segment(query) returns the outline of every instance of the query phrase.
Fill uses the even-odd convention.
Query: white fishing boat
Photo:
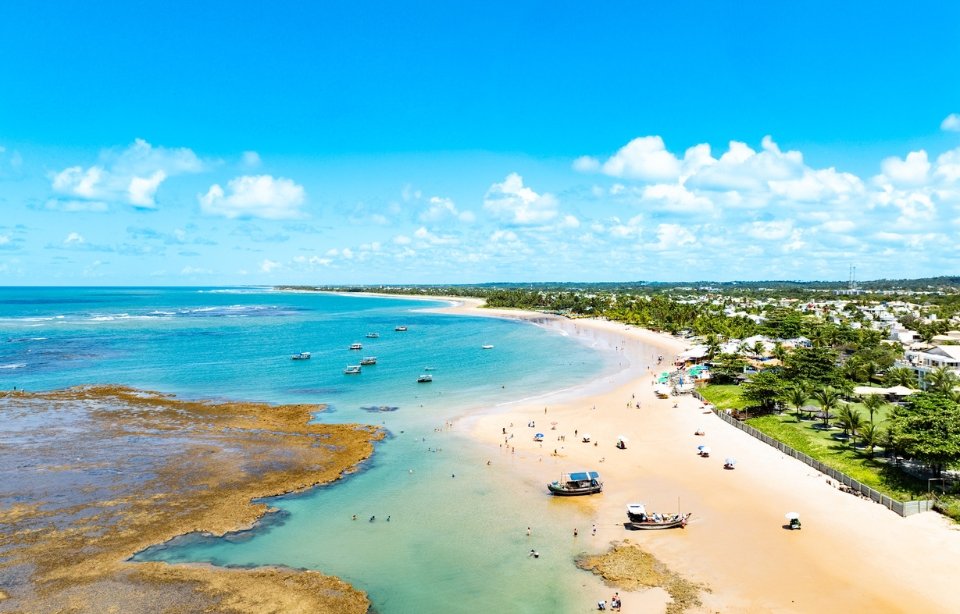
[[[344,374],[348,375],[361,374],[361,365],[349,365],[344,370]]]
[[[300,352],[295,354],[290,357],[294,360],[308,360],[312,357],[310,352]]]
[[[433,376],[430,374],[421,374],[417,379],[418,384],[419,383],[428,383],[433,381]]]
[[[366,366],[373,365],[377,364],[377,357],[373,356],[363,357],[360,362],[360,366]]]
[[[393,329],[397,332],[404,332],[408,330],[406,326],[398,326]]]
[[[485,344],[481,346],[483,350],[493,349],[494,347],[494,345],[489,344]]]
[[[361,343],[352,343],[349,349],[352,350],[362,350],[362,346],[363,347]]]
[[[366,338],[370,338],[372,339],[379,338],[379,336],[380,336],[378,332],[370,332],[366,334]]]

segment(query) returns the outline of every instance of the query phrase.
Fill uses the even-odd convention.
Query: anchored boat
[[[344,370],[344,374],[348,375],[361,374],[361,365],[349,365]]]
[[[551,483],[547,485],[548,489],[552,494],[560,496],[568,496],[596,494],[601,492],[603,485],[598,472],[592,471],[582,471],[562,474],[560,480]]]
[[[311,358],[311,353],[309,352],[299,352],[301,353],[294,354],[290,357],[294,360],[307,360]]]
[[[634,503],[627,506],[627,510],[628,522],[624,523],[625,528],[636,530],[656,530],[676,528],[684,528],[691,513],[664,514],[656,513],[647,514],[644,504],[640,503]]]

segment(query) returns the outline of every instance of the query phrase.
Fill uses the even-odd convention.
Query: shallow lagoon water
[[[270,501],[284,512],[253,532],[216,540],[188,537],[178,545],[150,550],[144,557],[173,561],[209,561],[223,565],[281,564],[333,573],[369,592],[378,612],[439,611],[565,611],[574,601],[583,574],[572,567],[571,557],[587,547],[571,537],[570,514],[577,505],[545,496],[544,482],[555,478],[556,467],[545,462],[543,479],[509,471],[510,454],[491,455],[444,425],[446,421],[472,410],[569,387],[609,369],[601,353],[561,334],[519,322],[424,312],[440,303],[402,299],[276,292],[256,289],[58,289],[5,288],[0,295],[0,387],[40,390],[89,383],[119,383],[191,397],[328,404],[317,420],[381,424],[392,433],[364,468],[338,483],[305,494]],[[379,362],[356,376],[342,375],[343,367],[375,354]],[[416,377],[429,366],[435,382],[417,385]],[[393,413],[368,413],[363,406],[397,406]],[[291,353],[311,351],[311,361],[291,361]],[[347,349],[354,341],[365,345],[360,352]],[[541,553],[539,560],[526,556],[533,547]],[[366,332],[379,332],[379,339],[366,339]],[[394,332],[396,325],[408,326],[407,332]]]

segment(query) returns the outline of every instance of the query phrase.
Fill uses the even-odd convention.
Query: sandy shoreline
[[[946,519],[932,512],[904,519],[878,505],[843,493],[828,484],[821,474],[717,419],[689,395],[663,400],[654,397],[651,373],[662,370],[650,362],[661,352],[666,365],[685,345],[676,338],[608,321],[566,318],[516,310],[481,309],[481,300],[452,298],[456,304],[440,312],[522,319],[558,329],[623,358],[618,371],[577,388],[532,400],[505,404],[463,418],[458,426],[490,448],[492,457],[503,450],[505,427],[517,470],[552,481],[554,467],[600,470],[605,483],[604,494],[569,503],[581,513],[585,504],[597,524],[597,546],[629,538],[688,579],[707,585],[712,592],[703,594],[703,611],[746,612],[873,611],[954,611],[955,605],[953,567],[960,558],[960,532]],[[628,532],[622,527],[626,503],[640,501],[653,509],[691,511],[694,515],[688,529],[650,533]],[[660,590],[624,594],[625,611],[664,611],[666,595]],[[784,530],[784,512],[800,511],[805,525],[802,531]],[[707,460],[695,454],[698,444],[710,445],[714,453]],[[739,461],[734,472],[721,468],[725,456],[735,456]],[[588,431],[597,445],[580,443],[574,432]],[[613,446],[619,434],[629,437],[628,450],[618,450]],[[532,441],[536,430],[547,434],[543,444]],[[693,434],[699,427],[707,433],[702,438]]]

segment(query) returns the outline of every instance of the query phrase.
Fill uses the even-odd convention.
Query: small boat
[[[380,336],[378,332],[370,332],[366,334],[366,338],[374,339],[379,337]]]
[[[344,374],[348,375],[361,374],[361,365],[349,365],[344,370]]]
[[[377,357],[372,356],[370,357],[363,357],[360,362],[360,365],[364,366],[375,365],[377,364]]]
[[[295,354],[290,357],[294,360],[308,360],[312,357],[310,352],[300,352]]]
[[[485,350],[494,348],[494,345],[489,344],[485,344],[480,347]]]
[[[427,366],[423,368],[425,369],[423,370],[427,371],[431,371],[435,369],[436,368],[429,366]]]
[[[625,528],[636,530],[658,530],[676,528],[684,528],[692,513],[686,513],[668,514],[662,515],[658,513],[646,514],[645,506],[641,503],[634,503],[627,506],[627,510],[628,522],[624,523]]]
[[[603,484],[600,480],[599,473],[594,471],[585,471],[562,474],[560,480],[548,484],[547,487],[552,494],[559,496],[564,496],[587,495],[601,493]]]
[[[417,379],[418,384],[419,383],[428,383],[433,381],[433,378],[431,374],[421,374]]]
[[[362,350],[362,346],[363,347],[361,343],[352,343],[349,349],[352,350]]]
[[[406,326],[398,326],[393,329],[397,332],[405,332],[408,330]]]

